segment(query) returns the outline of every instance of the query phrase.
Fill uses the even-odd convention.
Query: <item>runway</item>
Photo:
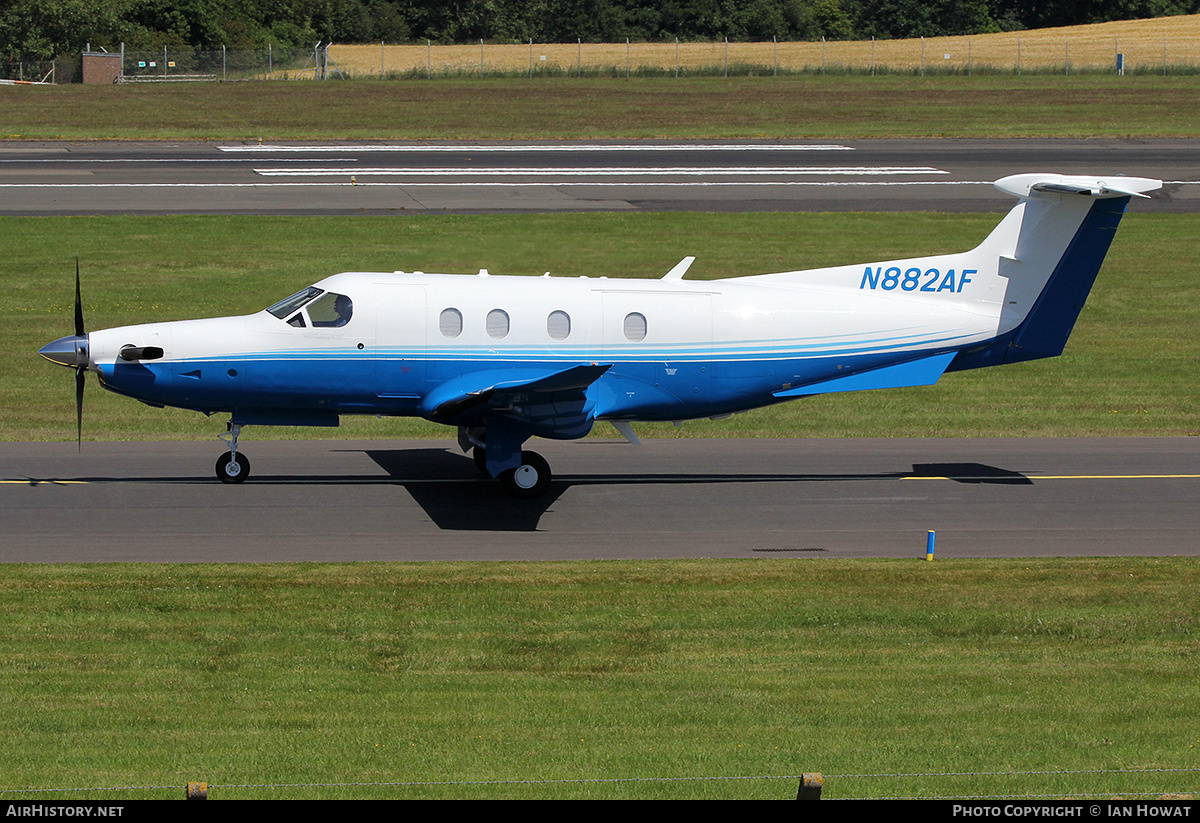
[[[1139,206],[1139,211],[1188,213],[1200,206],[1200,140],[908,139],[903,140],[682,142],[644,141],[440,144],[421,143],[277,144],[0,142],[0,215],[107,214],[329,214],[575,212],[602,211],[1004,211],[1011,201],[993,189],[990,182],[1009,174],[1034,171],[1142,176],[1166,180],[1164,189]]]
[[[927,530],[937,531],[936,558],[1065,556],[1200,555],[1200,438],[652,440],[635,447],[617,440],[532,441],[554,468],[555,480],[547,496],[534,502],[513,502],[446,441],[254,441],[244,437],[242,447],[252,460],[253,475],[243,486],[220,485],[211,466],[224,446],[214,443],[85,443],[79,454],[74,443],[0,444],[0,562],[197,562],[637,559],[691,557],[924,558]]]

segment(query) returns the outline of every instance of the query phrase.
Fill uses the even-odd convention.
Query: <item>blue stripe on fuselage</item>
[[[225,359],[107,364],[98,367],[103,384],[112,391],[152,403],[192,409],[208,413],[255,409],[321,410],[339,414],[417,415],[419,398],[440,383],[472,372],[534,366],[554,370],[581,364],[581,360],[559,356],[491,357],[422,360],[423,368],[407,378],[388,369],[386,386],[381,382],[380,368],[394,361],[323,351],[320,356],[286,358],[237,356]],[[600,378],[587,391],[600,399],[596,415],[629,419],[664,420],[710,416],[778,402],[773,392],[896,362],[896,353],[845,354],[838,356],[711,360],[674,358],[622,360]]]

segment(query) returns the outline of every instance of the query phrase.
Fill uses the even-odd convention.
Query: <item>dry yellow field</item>
[[[651,67],[667,71],[746,65],[789,71],[887,68],[893,70],[951,70],[964,72],[977,68],[1045,70],[1113,69],[1117,53],[1124,53],[1126,70],[1160,70],[1163,66],[1200,65],[1200,14],[998,34],[902,40],[816,42],[572,44],[460,45],[336,45],[329,48],[330,65],[349,76],[370,76],[409,71],[446,74],[538,71],[547,68],[569,72]]]

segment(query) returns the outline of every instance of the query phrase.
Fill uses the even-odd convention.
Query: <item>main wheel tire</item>
[[[548,490],[551,480],[551,472],[548,462],[534,451],[523,451],[521,456],[522,464],[518,467],[502,472],[498,478],[504,490],[509,496],[519,499],[533,499],[541,496]]]
[[[228,484],[236,484],[244,482],[250,473],[250,462],[244,454],[238,453],[236,457],[227,451],[218,458],[215,468],[217,478],[222,482]]]
[[[486,475],[488,472],[486,464],[486,450],[476,445],[472,450],[472,457],[475,464],[479,471]]]

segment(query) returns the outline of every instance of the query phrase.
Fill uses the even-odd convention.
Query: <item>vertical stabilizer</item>
[[[1130,198],[1122,196],[1115,198],[1098,199],[1093,202],[1024,319],[1016,329],[1004,358],[1004,363],[1009,363],[1060,355],[1089,294]]]
[[[1025,174],[1005,178],[994,183],[999,190],[1021,197],[1021,201],[976,251],[999,255],[999,273],[1006,281],[997,338],[989,345],[959,354],[949,371],[1056,356],[1061,354],[1099,271],[1130,198],[1161,187],[1161,180],[1117,177],[1107,179],[1049,174]]]

